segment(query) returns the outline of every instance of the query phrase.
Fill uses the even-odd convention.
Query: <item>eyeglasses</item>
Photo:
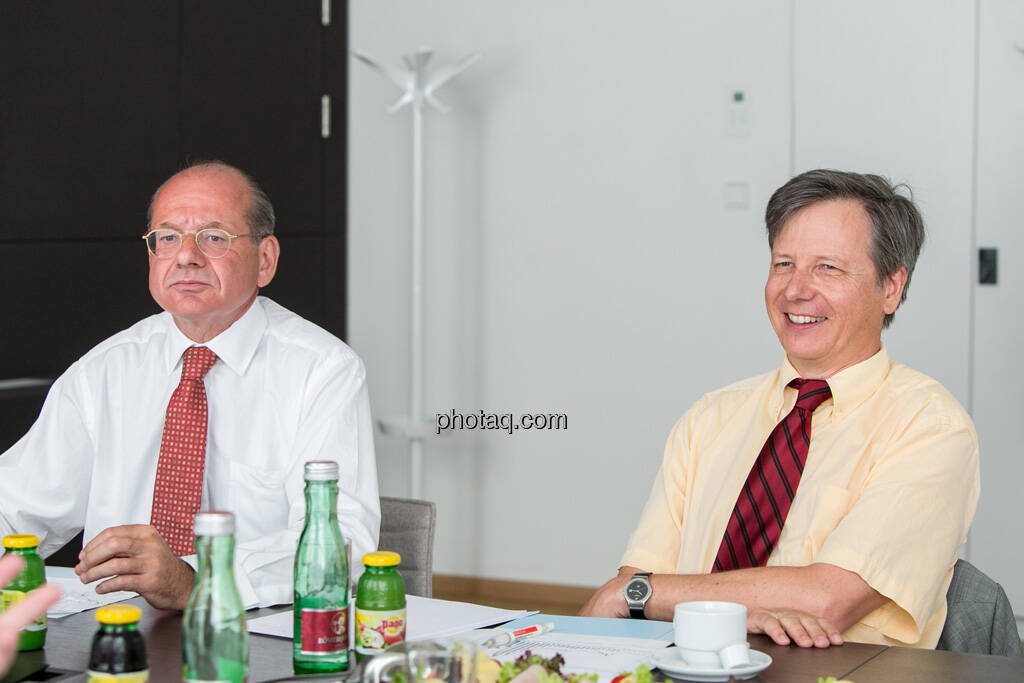
[[[238,234],[231,234],[221,228],[205,228],[193,233],[183,233],[171,228],[161,228],[153,230],[142,236],[146,243],[150,253],[159,258],[172,258],[178,253],[186,236],[192,235],[200,251],[209,258],[219,258],[224,256],[229,252],[232,238],[249,237],[252,233]]]

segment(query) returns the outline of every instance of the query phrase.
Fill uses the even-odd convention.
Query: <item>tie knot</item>
[[[823,402],[831,396],[831,390],[825,380],[805,380],[797,378],[790,382],[789,385],[798,389],[798,397],[796,403],[796,407],[812,412]]]
[[[185,352],[183,362],[182,379],[202,380],[210,369],[216,362],[218,358],[215,353],[205,346],[191,346]]]

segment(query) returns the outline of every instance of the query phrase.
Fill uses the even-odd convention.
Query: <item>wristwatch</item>
[[[636,572],[626,585],[623,590],[624,595],[630,612],[630,616],[635,619],[641,619],[645,618],[644,611],[644,607],[652,593],[652,586],[649,579],[651,572]]]

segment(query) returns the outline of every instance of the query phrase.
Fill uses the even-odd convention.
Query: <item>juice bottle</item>
[[[21,572],[8,586],[0,588],[0,612],[24,598],[26,593],[46,583],[44,564],[37,552],[39,541],[35,535],[27,534],[13,534],[3,538],[2,542],[6,554],[20,555],[25,565]],[[26,651],[40,649],[44,646],[47,627],[46,617],[44,613],[32,623],[21,630],[18,642],[18,651]]]
[[[355,610],[356,650],[359,655],[370,655],[377,654],[391,645],[404,641],[406,630],[406,603],[403,579],[396,569],[401,559],[398,553],[387,551],[377,551],[362,556],[365,570],[358,582]]]
[[[87,673],[87,683],[145,683],[150,679],[143,636],[138,629],[138,622],[141,617],[141,610],[137,607],[129,605],[113,605],[98,610],[95,616],[101,626],[93,638],[91,653]]]

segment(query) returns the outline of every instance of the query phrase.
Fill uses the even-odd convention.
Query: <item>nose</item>
[[[200,265],[205,262],[205,256],[198,247],[198,245],[195,233],[188,233],[183,235],[181,245],[176,255],[176,259],[179,265],[185,266],[196,265]]]
[[[805,271],[800,269],[793,269],[789,276],[784,291],[787,298],[791,300],[805,300],[811,298],[814,294],[811,275]]]

